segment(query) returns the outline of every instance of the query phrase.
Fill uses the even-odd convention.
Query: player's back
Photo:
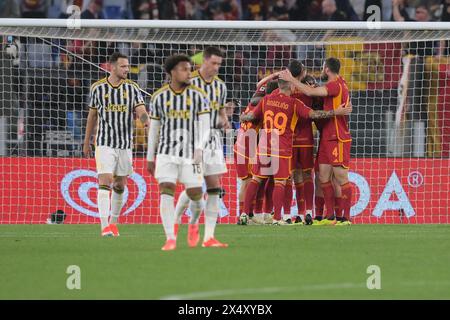
[[[298,100],[279,92],[275,92],[266,96],[261,100],[260,105],[263,120],[262,127],[263,132],[260,135],[260,140],[258,148],[258,153],[274,156],[283,157],[292,157],[292,150],[293,136],[298,117],[296,111],[297,104],[303,104]]]

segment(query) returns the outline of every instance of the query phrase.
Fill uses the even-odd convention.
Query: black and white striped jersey
[[[150,118],[161,121],[158,149],[156,154],[164,154],[183,158],[192,159],[194,154],[195,140],[195,135],[200,133],[196,131],[201,130],[199,123],[199,115],[210,112],[210,104],[206,93],[201,89],[193,85],[189,85],[180,92],[176,92],[167,84],[154,93],[151,101],[150,112]]]
[[[225,82],[216,75],[212,81],[208,82],[204,79],[198,70],[193,72],[191,80],[192,84],[200,88],[205,91],[207,95],[210,102],[210,122],[212,130],[211,135],[210,143],[210,147],[214,149],[221,149],[221,142],[222,138],[220,129],[218,128],[219,120],[219,111],[224,108],[226,102],[227,96],[227,88]]]
[[[133,124],[134,110],[137,106],[145,104],[141,91],[136,83],[130,80],[122,80],[117,86],[113,86],[106,77],[96,82],[91,86],[90,93],[90,102],[89,107],[97,110],[98,116],[96,139],[96,146],[106,146],[119,149],[131,149],[133,144]]]

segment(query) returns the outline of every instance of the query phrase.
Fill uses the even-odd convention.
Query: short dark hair
[[[176,54],[167,58],[164,64],[164,69],[166,72],[166,73],[170,74],[173,69],[180,63],[183,62],[187,62],[191,63],[191,59],[186,55],[180,54]]]
[[[127,57],[126,55],[119,52],[114,52],[110,57],[109,61],[111,65],[112,64],[115,63],[121,58],[128,59],[128,55]]]
[[[327,59],[326,58],[325,64],[330,70],[332,72],[336,74],[339,74],[340,68],[340,61],[336,58],[331,57]]]
[[[430,10],[428,6],[425,2],[422,2],[414,9],[418,10],[416,9],[421,8],[425,9],[429,14],[430,12]]]
[[[291,60],[287,67],[288,69],[291,73],[293,77],[296,77],[300,76],[305,68],[303,64],[300,61],[296,60]]]
[[[223,52],[217,47],[214,47],[210,46],[205,49],[203,54],[204,58],[209,58],[213,55],[215,55],[223,58],[224,56]]]

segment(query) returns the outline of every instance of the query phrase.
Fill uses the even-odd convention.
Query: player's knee
[[[186,189],[186,193],[190,200],[194,201],[198,201],[202,199],[203,195],[203,193],[202,188],[192,188],[190,189]]]
[[[171,195],[169,196],[174,196],[175,193],[175,189],[173,185],[169,184],[161,184],[160,187],[160,193],[162,194]]]

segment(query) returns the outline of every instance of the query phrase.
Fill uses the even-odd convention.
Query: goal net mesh
[[[2,180],[0,187],[0,223],[45,223],[52,213],[62,210],[66,215],[65,223],[97,223],[95,160],[82,157],[82,147],[88,110],[89,85],[107,75],[109,56],[117,50],[129,56],[131,67],[129,78],[137,82],[143,91],[148,106],[151,94],[163,85],[167,80],[162,68],[165,59],[172,54],[181,53],[190,55],[195,69],[201,65],[203,48],[211,45],[221,47],[226,55],[219,75],[227,84],[228,98],[236,106],[230,116],[234,130],[239,129],[239,115],[244,110],[255,90],[257,82],[267,75],[285,68],[293,58],[302,61],[310,74],[319,79],[324,60],[328,57],[335,57],[341,60],[341,75],[348,81],[353,107],[350,122],[352,138],[350,177],[354,190],[352,216],[355,223],[450,223],[450,87],[449,30],[414,30],[364,29],[318,30],[305,27],[293,29],[191,28],[139,28],[103,27],[74,29],[59,27],[26,27],[18,25],[0,28],[2,43],[0,51],[0,173]],[[134,172],[129,181],[120,223],[160,223],[158,202],[159,196],[156,181],[145,171],[146,139],[142,124],[135,120],[134,145]],[[239,185],[233,161],[234,135],[226,134],[224,148],[229,171],[222,179],[224,191],[220,215],[220,223],[235,223],[239,214],[237,197]],[[298,214],[293,198],[292,216]]]

